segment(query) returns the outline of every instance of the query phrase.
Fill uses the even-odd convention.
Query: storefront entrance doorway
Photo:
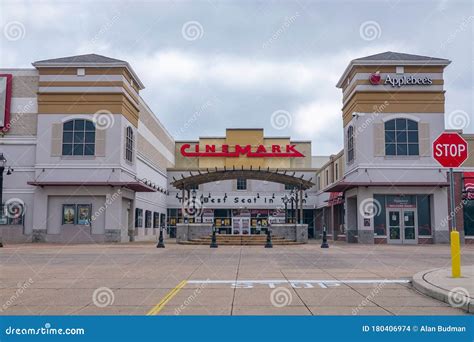
[[[395,244],[418,244],[418,230],[416,209],[388,209],[387,221],[388,233],[388,243]]]
[[[232,218],[232,234],[235,235],[249,235],[250,233],[250,218],[246,217],[239,217],[235,218]]]

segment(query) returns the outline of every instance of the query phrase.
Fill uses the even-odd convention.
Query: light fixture
[[[3,154],[4,153],[0,153],[0,167],[5,167],[7,161]]]

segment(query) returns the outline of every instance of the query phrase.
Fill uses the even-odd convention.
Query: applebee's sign
[[[255,147],[251,145],[237,145],[232,146],[225,144],[221,145],[218,149],[216,145],[206,145],[202,146],[198,144],[191,146],[191,144],[183,144],[180,149],[181,154],[186,157],[238,157],[243,156],[255,158],[280,157],[292,158],[297,157],[304,157],[304,155],[296,149],[296,145],[287,145],[283,146],[279,145],[273,145],[269,146],[259,145]]]
[[[413,85],[432,85],[433,81],[430,77],[423,76],[409,75],[393,75],[387,74],[383,82],[384,85],[390,85],[393,87],[399,87]],[[369,80],[372,85],[378,85],[382,83],[382,78],[379,72],[377,72],[370,75]]]

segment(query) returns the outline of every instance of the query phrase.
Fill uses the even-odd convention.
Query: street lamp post
[[[6,166],[7,160],[4,156],[3,153],[0,153],[0,217],[4,215],[6,211],[3,205],[3,174],[5,170]],[[7,169],[7,175],[11,174],[13,170],[10,166]],[[3,247],[3,241],[1,235],[0,238],[0,247]]]
[[[0,153],[0,206],[2,206],[2,216],[3,214],[3,175],[7,161],[4,156],[3,153]]]

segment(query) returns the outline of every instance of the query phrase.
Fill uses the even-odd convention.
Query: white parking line
[[[322,288],[335,287],[339,286],[342,284],[405,284],[410,283],[410,280],[404,279],[382,279],[340,280],[293,280],[279,279],[277,280],[201,280],[189,280],[187,284],[229,284],[234,288],[252,288],[256,285],[268,285],[269,288],[274,288],[279,285],[290,284],[291,287],[296,288],[314,288],[314,284]]]

